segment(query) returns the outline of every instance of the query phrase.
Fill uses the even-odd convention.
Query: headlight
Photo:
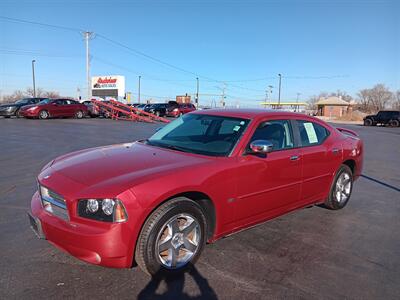
[[[32,111],[36,109],[37,107],[36,106],[34,107],[28,108],[27,111]]]
[[[178,108],[173,109],[174,112],[178,112],[179,111]]]
[[[46,164],[41,170],[42,171],[43,171],[49,167],[53,164],[54,160],[52,160]]]
[[[14,110],[16,108],[12,106],[8,107],[6,107],[6,111],[10,112]]]
[[[82,217],[106,222],[125,222],[128,217],[124,206],[120,200],[116,199],[84,199],[78,201],[78,215]]]

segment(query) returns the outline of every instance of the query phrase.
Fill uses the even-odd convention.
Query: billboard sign
[[[92,86],[92,94],[99,94],[94,91],[96,91],[100,92],[102,89],[105,93],[107,91],[105,90],[112,91],[113,91],[112,95],[110,94],[109,96],[113,96],[124,97],[125,93],[125,77],[120,75],[110,75],[106,76],[96,76],[92,77],[91,88]]]

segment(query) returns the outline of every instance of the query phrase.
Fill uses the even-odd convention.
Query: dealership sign
[[[96,76],[92,77],[91,85],[93,93],[93,94],[103,93],[102,90],[107,93],[107,90],[111,91],[114,90],[109,96],[113,96],[117,95],[121,97],[122,96],[123,98],[125,91],[125,77],[120,75],[108,75],[106,76]],[[97,95],[100,96],[105,96],[103,95]],[[97,92],[95,93],[95,91],[99,91]]]
[[[92,89],[118,89],[125,86],[125,80],[124,76],[94,76],[96,77],[92,77]]]

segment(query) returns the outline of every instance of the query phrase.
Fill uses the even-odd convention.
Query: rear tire
[[[206,237],[207,227],[206,218],[202,209],[199,204],[185,197],[179,197],[168,201],[157,208],[147,219],[143,226],[140,234],[137,240],[135,255],[136,262],[143,271],[150,275],[158,275],[162,273],[169,273],[183,272],[198,260],[206,241]]]
[[[389,123],[390,126],[395,127],[399,127],[400,126],[400,122],[397,120],[391,120]]]
[[[372,126],[373,125],[373,121],[370,119],[365,119],[364,122],[364,126]]]
[[[352,192],[353,184],[353,175],[351,170],[349,166],[342,164],[336,173],[336,174],[332,183],[328,198],[325,202],[325,206],[333,210],[341,209],[346,206],[350,198]]]
[[[45,110],[43,110],[39,112],[39,119],[48,119],[49,117],[49,113]]]

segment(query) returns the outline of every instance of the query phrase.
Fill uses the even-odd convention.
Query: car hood
[[[118,194],[144,181],[161,176],[164,174],[177,171],[178,169],[204,163],[213,159],[211,158],[150,146],[139,142],[134,143],[114,145],[84,150],[65,155],[58,158],[53,161],[50,166],[44,169],[39,176],[39,180],[50,188],[54,186],[56,190],[63,190],[66,184],[61,178],[66,178],[68,182],[78,183],[77,188],[87,191],[96,191],[103,190],[114,194]],[[72,188],[74,184],[69,185]],[[54,181],[50,178],[54,177]]]
[[[367,115],[363,118],[365,119],[366,118],[375,117],[377,115]]]
[[[0,105],[1,108],[8,107],[18,107],[22,105],[19,104],[12,103],[8,104],[4,104]]]
[[[32,104],[28,105],[25,105],[21,107],[22,110],[26,110],[30,108],[38,106],[38,104]]]

